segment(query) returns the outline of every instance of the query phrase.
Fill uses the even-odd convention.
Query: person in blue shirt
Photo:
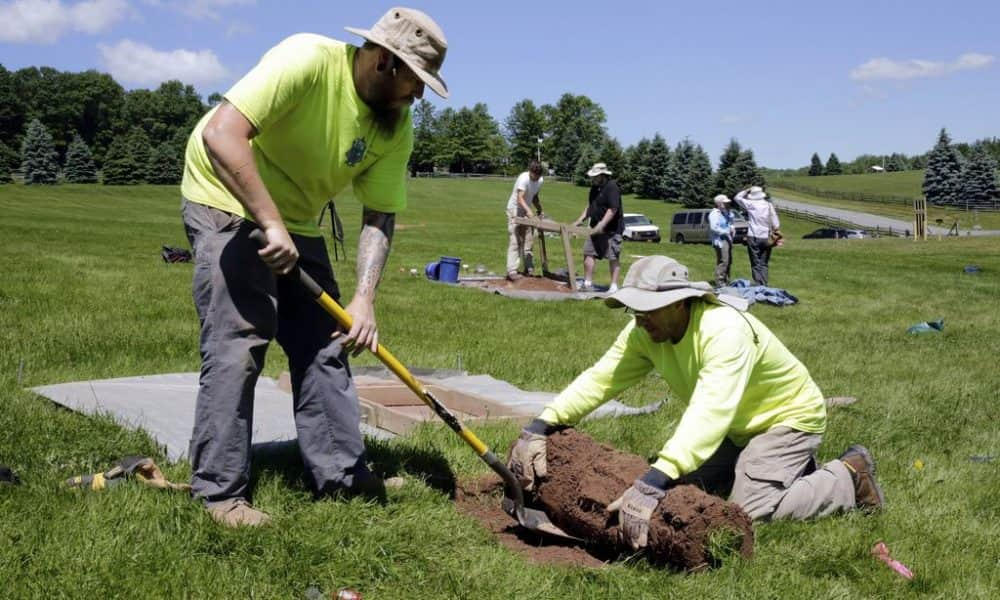
[[[715,253],[716,263],[714,274],[716,287],[725,287],[729,281],[732,258],[732,248],[735,229],[734,224],[735,215],[730,209],[731,200],[723,193],[714,198],[715,207],[709,214],[710,240]]]

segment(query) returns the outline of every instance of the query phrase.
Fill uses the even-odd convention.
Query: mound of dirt
[[[460,280],[461,284],[468,287],[477,287],[489,290],[503,289],[504,290],[558,292],[569,294],[573,292],[568,283],[547,277],[534,276],[530,277],[526,276],[514,281],[510,281],[503,277],[471,278],[464,278]]]
[[[627,553],[629,549],[622,541],[616,517],[607,512],[606,507],[649,468],[645,458],[617,451],[609,445],[600,444],[579,431],[569,429],[550,436],[548,444],[548,477],[538,486],[535,501],[548,514],[552,521],[566,532],[590,541],[593,545]],[[682,485],[669,490],[652,516],[647,553],[654,562],[662,562],[684,570],[698,570],[716,563],[728,554],[737,552],[748,559],[753,553],[753,532],[750,519],[740,507],[689,485]]]

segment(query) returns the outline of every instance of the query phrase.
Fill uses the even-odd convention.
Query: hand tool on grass
[[[582,541],[554,525],[543,511],[526,507],[522,488],[514,475],[507,467],[472,431],[467,428],[428,390],[415,378],[405,366],[380,343],[374,353],[376,357],[468,444],[487,465],[503,479],[505,486],[505,496],[502,502],[503,509],[527,529],[563,538]],[[298,281],[310,294],[318,304],[332,316],[347,331],[351,329],[352,319],[349,313],[317,284],[314,279],[296,265],[286,276]],[[263,247],[268,243],[262,230],[256,228],[248,237]]]
[[[70,487],[97,491],[112,487],[128,479],[134,479],[146,485],[159,489],[168,489],[182,491],[187,491],[191,489],[190,485],[174,483],[167,480],[151,458],[139,456],[125,456],[108,471],[97,473],[74,476],[66,480],[66,485]]]

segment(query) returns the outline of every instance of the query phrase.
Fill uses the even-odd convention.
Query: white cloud
[[[245,22],[234,22],[227,27],[226,34],[226,38],[243,37],[254,33],[255,29],[253,26]]]
[[[129,9],[126,0],[89,0],[66,5],[59,0],[15,0],[0,4],[0,41],[18,43],[54,43],[64,34],[69,31],[77,31],[90,34],[100,33],[109,29],[118,21],[126,16]]]
[[[167,2],[160,0],[142,0],[147,5],[160,7],[165,6],[178,11],[190,18],[196,20],[221,20],[221,15],[218,10],[234,6],[246,6],[255,4],[255,0],[186,0]]]
[[[186,84],[196,85],[214,83],[227,77],[228,73],[213,52],[209,50],[194,51],[183,49],[168,51],[158,51],[146,45],[125,39],[112,46],[98,44],[106,69],[116,80],[135,84],[155,85],[174,78]]]
[[[958,71],[982,69],[990,66],[995,60],[995,56],[976,53],[967,53],[960,56],[953,62],[933,61],[917,59],[903,60],[895,60],[884,57],[876,58],[870,60],[857,67],[850,72],[850,79],[858,81],[867,81],[885,79],[905,80],[909,79],[942,77]]]

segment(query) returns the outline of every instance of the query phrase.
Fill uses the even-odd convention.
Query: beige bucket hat
[[[700,297],[716,304],[726,304],[740,310],[746,310],[748,304],[743,298],[725,295],[717,296],[711,285],[706,282],[690,282],[687,268],[673,259],[666,256],[657,255],[641,258],[631,266],[620,289],[605,300],[606,305],[612,308],[620,308],[625,307],[642,312],[652,311],[691,297]]]
[[[731,203],[731,199],[724,194],[719,194],[713,198],[715,203],[721,203],[726,204]]]
[[[588,177],[594,177],[603,174],[608,176],[612,175],[612,171],[609,170],[606,164],[602,162],[598,162],[593,165],[586,173]]]
[[[746,197],[750,200],[762,200],[766,199],[766,194],[761,186],[751,186]]]
[[[433,19],[421,11],[409,8],[395,7],[388,11],[368,30],[346,27],[345,30],[360,36],[387,49],[399,58],[433,91],[442,98],[447,98],[449,94],[447,87],[439,72],[444,61],[447,49],[447,41],[441,29]]]

